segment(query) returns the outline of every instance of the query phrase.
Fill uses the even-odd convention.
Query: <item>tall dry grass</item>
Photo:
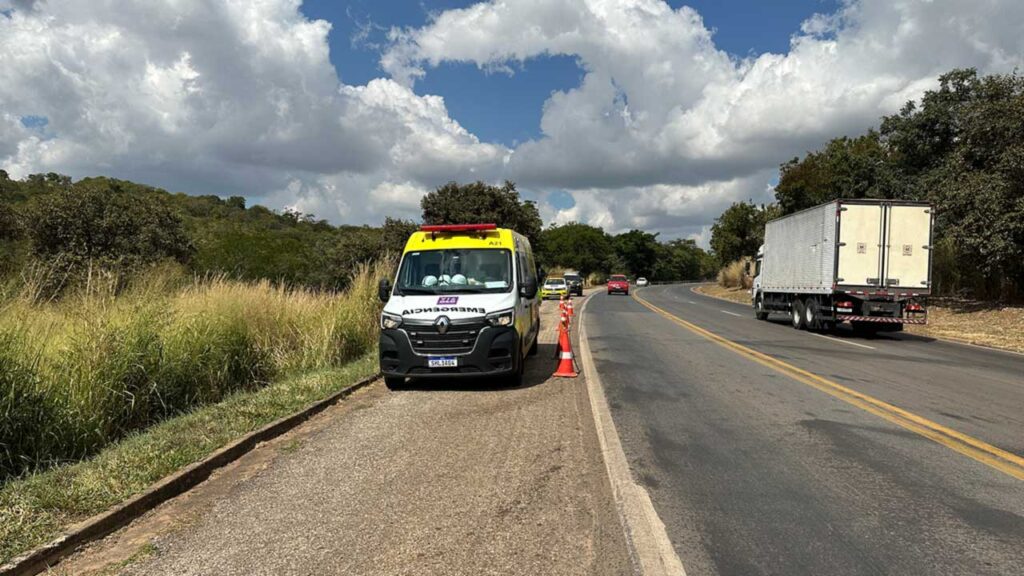
[[[101,278],[58,300],[45,300],[33,282],[0,290],[0,478],[83,458],[128,433],[200,404],[215,402],[235,391],[261,386],[283,374],[336,367],[364,354],[375,344],[379,309],[375,279],[387,275],[387,264],[362,267],[345,293],[328,293],[277,286],[269,282],[245,283],[219,278],[193,279],[170,270],[155,270],[123,289]]]
[[[735,288],[750,289],[752,286],[753,278],[746,273],[747,264],[751,262],[751,258],[743,258],[727,265],[718,272],[717,281],[720,286],[728,288]]]

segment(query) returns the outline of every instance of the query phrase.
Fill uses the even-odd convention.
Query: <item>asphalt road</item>
[[[590,344],[634,476],[645,485],[689,576],[711,574],[1024,574],[1024,481],[740,354],[646,308],[631,297],[595,295],[585,314]],[[828,337],[793,330],[782,317],[770,322],[755,321],[749,307],[695,294],[687,285],[642,288],[638,294],[661,309],[727,339],[1017,455],[1024,455],[1024,357],[901,334],[862,338],[845,331]]]
[[[259,449],[189,493],[163,505],[125,529],[58,566],[57,574],[118,573],[141,575],[244,575],[333,574],[358,575],[511,574],[552,575],[629,574],[633,570],[595,434],[585,379],[553,379],[556,303],[543,305],[545,326],[539,355],[528,364],[524,387],[504,389],[488,381],[438,383],[390,393],[379,382],[279,439]]]

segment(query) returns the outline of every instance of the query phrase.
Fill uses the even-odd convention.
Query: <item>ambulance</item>
[[[383,279],[379,285],[379,296],[385,304],[380,320],[379,355],[381,372],[389,389],[401,388],[409,380],[466,377],[493,377],[508,385],[521,384],[526,357],[536,354],[539,325],[538,272],[530,244],[525,236],[492,224],[466,224],[462,225],[424,225],[407,240],[395,280]]]

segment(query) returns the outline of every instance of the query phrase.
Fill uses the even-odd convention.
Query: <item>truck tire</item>
[[[538,344],[539,339],[539,335],[534,337],[534,339],[532,344],[528,352],[528,356],[535,356],[538,354],[539,342]]]
[[[404,388],[406,379],[403,377],[385,376],[384,378],[385,386],[390,390],[399,390]]]
[[[821,327],[820,315],[817,301],[813,298],[809,298],[804,305],[805,310],[804,315],[804,319],[805,329],[812,331],[818,331]]]
[[[791,305],[791,323],[793,327],[798,330],[803,330],[806,328],[805,317],[805,306],[803,301],[799,299],[795,299]]]
[[[764,310],[763,296],[759,295],[756,299],[754,305],[755,318],[762,321],[767,320],[769,313]]]

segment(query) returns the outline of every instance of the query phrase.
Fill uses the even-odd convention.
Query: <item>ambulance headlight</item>
[[[381,320],[381,327],[384,329],[394,329],[399,327],[402,323],[402,317],[397,315],[391,314],[386,312],[382,313]]]
[[[514,320],[514,313],[512,309],[502,311],[489,314],[486,317],[489,324],[496,327],[507,327],[512,325]]]

